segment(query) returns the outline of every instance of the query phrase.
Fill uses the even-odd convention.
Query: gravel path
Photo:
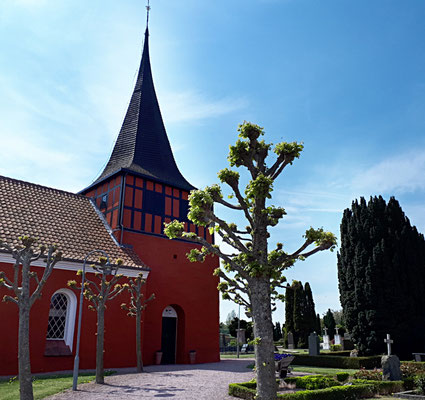
[[[144,367],[146,372],[142,374],[132,373],[121,374],[105,377],[105,385],[98,385],[91,383],[79,385],[77,392],[68,391],[46,398],[50,400],[97,400],[112,399],[116,400],[125,398],[129,400],[140,399],[172,398],[176,400],[207,400],[235,400],[228,395],[228,384],[234,382],[244,382],[254,378],[254,372],[246,367],[253,363],[253,359],[243,359],[227,359],[217,363],[213,363],[193,365],[165,365]]]

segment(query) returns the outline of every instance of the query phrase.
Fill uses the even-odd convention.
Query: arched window
[[[46,339],[49,341],[63,341],[68,347],[71,352],[72,348],[74,333],[75,320],[77,300],[75,295],[70,289],[60,289],[54,293],[51,299],[50,306],[47,333]]]

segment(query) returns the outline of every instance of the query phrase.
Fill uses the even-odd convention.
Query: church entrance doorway
[[[172,306],[167,306],[164,310],[162,314],[162,336],[161,340],[162,358],[162,364],[176,364],[176,355],[177,333],[177,324],[178,320],[176,311]]]

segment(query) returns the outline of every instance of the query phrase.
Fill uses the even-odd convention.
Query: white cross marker
[[[325,326],[324,329],[325,336],[327,336],[327,329]]]
[[[336,335],[339,335],[338,329],[339,328],[335,327]]]
[[[387,348],[388,356],[391,355],[391,345],[393,342],[393,340],[391,340],[390,335],[391,334],[387,334],[387,336],[385,340],[384,338],[384,342],[387,343]]]

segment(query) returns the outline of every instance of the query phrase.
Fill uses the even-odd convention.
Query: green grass
[[[237,357],[236,353],[232,353],[230,354],[220,354],[220,358],[223,359],[235,358]],[[252,354],[240,354],[239,357],[242,358],[253,358],[255,357],[254,353],[250,353]]]
[[[72,375],[66,374],[62,375],[50,375],[34,377],[33,383],[34,399],[42,399],[46,397],[60,392],[72,387],[73,380]],[[9,381],[0,381],[0,400],[19,400],[19,381],[16,379]],[[78,380],[78,384],[86,383],[95,380],[95,375],[88,373],[86,374],[80,374]],[[112,373],[110,372],[104,374],[109,375]]]
[[[291,365],[293,371],[296,372],[302,372],[315,374],[328,375],[335,375],[340,372],[346,372],[352,375],[359,370],[353,369],[345,369],[327,368],[317,367],[307,366],[303,366]]]

